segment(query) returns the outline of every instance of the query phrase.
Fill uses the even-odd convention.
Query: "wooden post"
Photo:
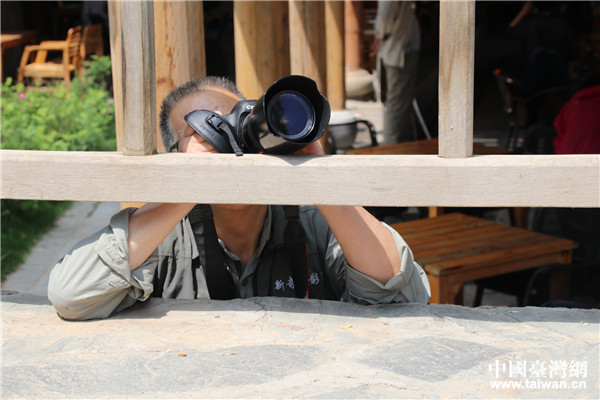
[[[362,1],[345,0],[345,62],[348,69],[353,70],[361,69],[361,54],[360,50],[361,44],[361,18],[363,6]]]
[[[440,35],[439,58],[439,156],[453,158],[470,157],[473,153],[473,105],[474,83],[474,44],[475,22],[475,0],[462,1],[442,0],[440,4]]]
[[[290,51],[288,5],[287,1],[234,1],[234,28],[235,48],[236,82],[239,89],[248,99],[256,99],[263,95],[266,90],[273,82],[282,77],[290,74]]]
[[[203,1],[155,1],[154,7],[155,48],[156,94],[156,107],[155,115],[159,115],[162,102],[168,93],[172,90],[186,82],[206,75],[203,14]],[[160,134],[159,120],[157,120],[156,130],[158,147],[159,151],[165,151]]]
[[[336,110],[345,109],[345,86],[344,31],[344,1],[334,0],[325,2],[325,21],[327,54],[326,63],[327,96],[332,109]]]
[[[326,70],[325,55],[326,45],[324,11],[324,6],[323,1],[306,1],[290,0],[289,5],[290,52],[291,65],[290,68],[292,74],[296,74],[303,75],[315,80],[320,91],[326,95]]]
[[[117,149],[122,150],[123,124],[123,104],[122,81],[122,69],[120,64],[121,58],[121,33],[118,2],[114,1],[107,2],[109,19],[110,46],[111,52],[112,76],[113,93],[115,109],[115,119],[117,142]]]
[[[112,57],[113,69],[121,69],[115,75],[121,77],[120,98],[115,98],[115,109],[122,114],[121,120],[122,128],[121,152],[125,155],[148,155],[156,153],[156,117],[154,49],[154,29],[153,6],[151,2],[119,1],[116,5],[117,11],[112,13],[116,20],[116,29],[111,28],[111,32],[119,32],[111,36],[114,41],[113,48],[119,46],[119,50]]]
[[[290,68],[292,74],[307,76],[315,81],[319,90],[327,97],[326,39],[325,30],[325,14],[323,1],[306,1],[290,0],[289,5],[290,54]],[[329,135],[327,130],[320,140],[327,154],[329,151]]]

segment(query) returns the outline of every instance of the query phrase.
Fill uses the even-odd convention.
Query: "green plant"
[[[16,84],[9,78],[1,86],[1,107],[0,130],[2,137],[1,149],[33,150],[105,151],[116,150],[116,139],[113,101],[104,83],[110,74],[110,57],[100,57],[88,63],[83,79],[74,79],[68,91],[63,82],[52,85],[27,89],[23,84]],[[33,245],[53,224],[57,217],[68,208],[69,203],[60,202],[21,200],[1,200],[1,280],[22,263]]]
[[[70,92],[62,82],[44,89],[26,90],[22,84],[13,85],[9,77],[2,87],[1,125],[2,139],[2,148],[7,149],[36,150],[71,150],[83,151],[90,150],[103,151],[116,149],[114,110],[109,94],[104,88],[96,84],[86,84],[86,81],[74,80],[71,84]]]
[[[99,57],[95,55],[91,55],[91,60],[87,60],[83,62],[85,68],[84,73],[84,80],[90,84],[98,85],[101,87],[110,87],[111,78],[112,78],[111,62],[110,57],[106,56]]]
[[[69,202],[34,201],[30,200],[9,200],[3,199],[1,215],[1,278],[2,282],[13,271],[24,262],[26,257],[34,245],[54,224],[57,218],[71,206]],[[48,260],[49,264],[59,260]]]

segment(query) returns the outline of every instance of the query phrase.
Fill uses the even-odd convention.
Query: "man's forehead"
[[[204,89],[200,92],[192,94],[188,97],[192,97],[196,99],[217,100],[222,100],[226,101],[228,100],[236,102],[240,101],[240,98],[236,95],[222,88],[215,87],[213,88],[208,88]]]
[[[235,104],[241,100],[238,96],[222,88],[208,88],[197,93],[193,93],[187,96],[180,101],[181,106],[191,111],[195,109],[208,109],[213,110],[217,109],[221,112],[223,108],[232,108]]]

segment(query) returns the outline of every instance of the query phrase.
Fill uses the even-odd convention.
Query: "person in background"
[[[567,84],[569,80],[569,62],[577,57],[577,43],[571,29],[566,20],[555,11],[557,2],[547,1],[537,1],[535,2],[526,2],[520,12],[509,25],[508,32],[519,39],[523,48],[523,57],[524,63],[519,90],[519,96],[530,96],[544,90]]]
[[[554,126],[557,132],[553,142],[554,150],[556,154],[600,154],[600,80],[596,76],[595,83],[577,92],[561,109],[554,122]]]
[[[415,15],[415,4],[411,1],[378,1],[378,7],[375,25],[375,40],[371,51],[377,54],[382,83],[381,87],[382,97],[385,106],[384,113],[384,136],[386,145],[414,140],[410,120],[412,101],[415,97],[417,73],[420,47],[421,45],[419,23]]]

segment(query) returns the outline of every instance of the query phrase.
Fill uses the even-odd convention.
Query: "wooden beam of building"
[[[345,109],[345,74],[344,23],[344,2],[337,0],[325,1],[325,19],[326,41],[326,53],[327,51],[326,64],[327,98],[333,110],[338,110]]]
[[[323,1],[289,0],[290,64],[291,74],[307,76],[315,81],[320,92],[328,98],[328,93],[326,49],[325,6]],[[326,153],[329,153],[329,133],[327,129],[320,141]]]
[[[473,112],[474,64],[475,8],[475,0],[462,1],[448,0],[441,0],[440,5],[439,79],[439,155],[443,157],[470,157],[473,153]]]
[[[107,2],[109,22],[109,34],[111,59],[113,94],[115,109],[115,121],[117,145],[117,149],[122,149],[123,145],[123,101],[122,78],[121,53],[122,45],[121,40],[122,36],[120,28],[121,19],[119,17],[119,9],[117,1]]]
[[[249,99],[256,99],[262,96],[268,87],[278,79],[290,74],[290,51],[289,28],[288,5],[287,1],[234,1],[234,26],[236,73],[236,83],[241,92]]]
[[[117,116],[117,131],[121,130],[120,149],[124,155],[148,155],[156,152],[156,116],[154,27],[153,6],[152,2],[139,1],[120,1],[110,5],[110,20],[111,42],[113,72],[115,81],[115,90],[118,94],[115,98],[115,108]]]
[[[249,154],[239,157],[229,154],[199,155],[178,153],[157,155],[149,157],[132,157],[110,152],[55,152],[0,150],[2,162],[2,198],[53,200],[230,203],[267,204],[324,204],[382,206],[451,206],[600,207],[600,155],[491,155],[452,159],[429,155],[389,156],[272,156]]]
[[[204,34],[203,1],[154,1],[154,8],[156,91],[156,108],[155,115],[159,115],[162,102],[168,93],[177,87],[189,81],[206,75]],[[157,122],[156,130],[157,134],[158,151],[165,152],[160,135],[160,130]]]
[[[344,0],[345,6],[344,13],[345,11],[345,65],[351,70],[356,70],[361,68],[361,41],[362,29],[361,18],[363,11],[363,2],[361,1]]]
[[[289,0],[289,18],[291,73],[306,76],[314,80],[322,93],[327,97],[326,54],[325,18],[323,1],[313,1]]]

